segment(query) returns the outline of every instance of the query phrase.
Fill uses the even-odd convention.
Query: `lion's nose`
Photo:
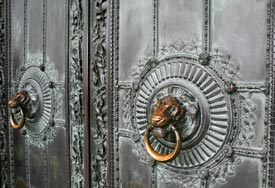
[[[154,116],[156,117],[152,117],[151,119],[153,122],[157,122],[161,121],[162,118],[159,116]]]
[[[159,116],[153,116],[152,115],[151,120],[152,125],[157,126],[163,126],[160,124],[164,121],[163,117]]]

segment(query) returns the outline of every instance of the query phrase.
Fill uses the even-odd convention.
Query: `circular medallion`
[[[30,98],[34,101],[35,115],[31,118],[27,118],[26,121],[25,125],[28,131],[32,134],[37,135],[44,131],[48,124],[52,116],[52,92],[49,87],[49,80],[48,76],[37,67],[30,67],[26,69],[26,70],[23,74],[20,80],[20,82],[18,88],[19,91],[25,90],[29,92]]]
[[[57,83],[56,79],[58,74],[55,67],[55,64],[47,59],[43,62],[43,54],[33,54],[28,57],[26,61],[17,71],[17,76],[13,82],[13,94],[22,91],[27,91],[30,101],[24,110],[26,115],[25,124],[20,131],[22,135],[26,136],[29,143],[38,147],[43,147],[49,142],[54,140],[56,133],[56,117],[60,117],[60,108],[57,108],[57,105],[62,104],[61,98],[57,103],[56,97],[60,95],[61,97],[63,93],[57,93],[58,86],[54,84]],[[61,89],[64,86],[60,86]]]
[[[231,128],[231,117],[230,100],[223,87],[222,81],[209,69],[201,65],[196,61],[177,58],[171,58],[168,60],[164,60],[158,63],[158,65],[148,71],[140,81],[138,89],[135,98],[135,122],[140,135],[143,136],[146,129],[150,122],[150,118],[158,99],[170,95],[178,100],[187,110],[186,114],[183,119],[179,119],[176,124],[177,128],[181,135],[182,139],[182,144],[180,153],[174,160],[165,164],[174,167],[181,167],[184,169],[206,164],[212,161],[220,155],[222,155],[222,149],[227,141]],[[167,154],[171,152],[175,144],[175,138],[170,134],[163,138],[157,138],[151,135],[149,139],[155,151],[162,154]]]

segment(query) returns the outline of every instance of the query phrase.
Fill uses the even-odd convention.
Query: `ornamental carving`
[[[9,67],[8,63],[8,47],[7,43],[8,39],[8,19],[6,13],[9,9],[8,5],[9,5],[8,1],[0,1],[0,125],[1,123],[0,130],[0,169],[1,167],[0,174],[0,187],[6,188],[9,187],[11,174],[10,168],[9,149],[9,139],[8,135],[9,135],[8,112],[7,108],[8,94],[9,79],[8,72],[9,72],[8,67]]]
[[[106,0],[97,0],[93,2],[94,6],[95,13],[95,17],[93,21],[93,33],[92,38],[94,50],[92,56],[93,61],[91,66],[92,74],[92,85],[94,89],[94,102],[95,120],[95,126],[93,129],[92,134],[93,142],[97,144],[92,145],[95,147],[92,154],[92,183],[93,187],[98,188],[107,186],[107,127],[107,63],[107,35],[106,37],[107,29],[107,14],[108,8]]]
[[[83,99],[83,72],[82,68],[83,60],[83,37],[84,27],[83,4],[83,0],[71,0],[70,3],[70,49],[71,47],[70,54],[70,79],[69,77],[70,83],[69,85],[70,89],[69,97],[70,101],[70,114],[71,138],[71,145],[72,149],[70,154],[71,156],[72,166],[71,183],[73,187],[79,188],[84,186],[84,124],[83,119],[84,115],[82,99]]]
[[[240,129],[236,145],[246,147],[251,146],[253,140],[254,140],[256,132],[255,131],[256,124],[257,120],[256,109],[257,111],[257,104],[254,104],[251,98],[253,93],[249,92],[247,97],[245,97],[242,95],[240,95],[241,114],[240,119]]]
[[[231,102],[220,81],[211,70],[204,68],[193,60],[177,58],[169,58],[171,59],[161,61],[152,69],[144,67],[146,74],[141,73],[144,77],[137,86],[139,86],[135,96],[135,107],[133,111],[135,114],[135,124],[140,136],[143,136],[151,116],[152,109],[158,98],[164,97],[170,95],[178,99],[187,109],[187,113],[186,118],[179,122],[181,128],[179,130],[182,136],[182,151],[175,160],[165,164],[173,168],[180,167],[189,168],[201,165],[216,158],[222,149],[227,140],[231,127]],[[156,151],[163,154],[167,154],[171,152],[173,148],[173,138],[155,138],[153,135],[150,139],[152,146]]]
[[[55,134],[55,113],[62,109],[56,109],[56,103],[62,103],[62,100],[57,102],[55,99],[56,93],[56,89],[63,86],[56,85],[57,81],[56,82],[57,73],[53,63],[48,60],[44,63],[42,54],[35,54],[29,56],[25,63],[17,72],[17,78],[13,81],[12,94],[22,91],[27,91],[28,94],[33,104],[31,104],[32,109],[31,114],[35,114],[35,116],[30,115],[26,114],[26,119],[24,127],[20,130],[21,134],[28,136],[28,142],[31,144],[41,148],[49,142],[53,141]],[[45,69],[41,69],[41,67],[46,67]]]
[[[157,170],[159,183],[164,184],[165,184],[170,187],[181,188],[200,188],[201,186],[201,182],[202,180],[200,178],[192,176],[178,175],[179,174],[169,172],[162,168],[158,169]]]

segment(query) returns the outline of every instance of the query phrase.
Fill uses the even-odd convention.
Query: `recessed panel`
[[[249,0],[251,1],[243,0],[224,0],[222,1],[212,1],[211,14],[211,21],[212,25],[211,29],[212,47],[212,52],[216,51],[231,56],[230,61],[234,64],[240,66],[239,77],[242,82],[257,82],[264,81],[265,77],[266,61],[267,35],[268,34],[267,27],[267,0]]]
[[[125,1],[120,1],[119,16],[119,79],[125,81],[132,80],[132,73],[135,72],[134,67],[138,62],[148,56],[152,55],[153,51],[153,13],[154,9],[152,0],[129,0]]]
[[[58,80],[60,81],[64,81],[65,77],[65,66],[67,65],[66,58],[68,52],[67,51],[67,43],[66,41],[68,36],[67,26],[66,28],[67,24],[68,21],[66,17],[67,13],[66,6],[66,0],[46,0],[48,1],[46,9],[47,13],[45,33],[45,37],[46,39],[45,44],[46,56],[51,60],[49,61],[55,62],[55,65],[58,72]]]
[[[152,177],[152,172],[150,167],[145,165],[141,163],[141,159],[139,155],[141,153],[133,153],[136,151],[134,150],[135,146],[132,143],[130,139],[126,138],[123,138],[119,139],[119,146],[120,150],[119,155],[120,153],[119,162],[120,160],[119,167],[119,174],[121,178],[120,181],[120,186],[124,188],[132,188],[151,187],[152,182],[151,175]]]
[[[188,46],[192,46],[196,48],[200,53],[202,46],[201,48],[202,43],[203,13],[203,1],[199,0],[182,0],[178,1],[164,0],[159,0],[159,13],[158,11],[159,19],[159,30],[158,34],[159,38],[159,48],[177,43],[183,43]]]
[[[27,9],[25,10],[26,12],[25,20],[26,34],[26,57],[29,57],[33,55],[42,54],[43,52],[43,25],[45,25],[43,17],[43,1],[31,0],[27,0],[27,4],[26,5]],[[23,46],[20,47],[23,48]]]
[[[24,11],[25,9],[23,0],[11,0],[11,32],[13,36],[12,38],[11,36],[11,62],[13,65],[11,69],[12,73],[12,77],[17,74],[16,73],[16,68],[23,63],[24,59]]]

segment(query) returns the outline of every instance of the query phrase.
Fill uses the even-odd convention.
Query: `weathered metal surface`
[[[90,72],[91,70],[90,90],[91,94],[90,98],[91,106],[91,113],[89,114],[91,117],[91,126],[90,130],[91,138],[91,144],[90,148],[91,158],[91,183],[92,187],[98,188],[103,187],[107,187],[107,169],[108,165],[107,158],[107,145],[108,137],[107,114],[108,109],[107,102],[107,96],[108,78],[107,69],[108,65],[107,54],[107,15],[110,14],[109,9],[110,5],[108,5],[108,0],[96,0],[91,2],[91,6],[93,9],[91,13],[91,18],[92,22],[89,29],[92,33],[91,37],[91,55],[92,61],[90,62],[91,66]]]
[[[69,57],[70,55],[69,74],[69,85],[68,83],[69,91],[69,118],[70,125],[69,127],[71,134],[71,149],[70,153],[71,167],[71,187],[84,187],[84,123],[84,114],[83,91],[83,68],[82,70],[83,62],[83,47],[84,25],[84,18],[83,14],[84,2],[83,0],[72,0],[69,2],[70,10],[70,17],[69,21],[70,25],[70,36],[69,40],[70,46],[70,50]]]
[[[12,0],[9,6],[11,15],[7,17],[10,25],[10,57],[10,61],[6,61],[10,66],[10,76],[11,84],[9,89],[11,98],[16,92],[23,90],[27,90],[33,103],[30,109],[32,109],[31,115],[27,114],[25,125],[21,130],[11,130],[9,134],[10,138],[9,146],[10,150],[10,157],[9,161],[11,166],[9,187],[70,187],[71,179],[69,171],[70,165],[69,147],[70,133],[71,128],[67,117],[69,117],[68,111],[69,105],[65,99],[70,95],[69,85],[66,85],[69,75],[67,71],[72,69],[68,63],[69,48],[68,47],[69,3],[64,0],[60,0],[56,1],[48,0],[39,1],[29,0],[20,1]],[[73,79],[71,84],[75,84]]]
[[[98,2],[91,6],[93,14],[92,27],[98,28],[93,33],[93,43],[92,54],[101,54],[92,57],[93,84],[91,86],[91,97],[98,105],[92,105],[92,116],[95,120],[91,123],[93,136],[92,141],[96,149],[92,150],[92,163],[97,165],[92,168],[94,176],[94,187],[103,186],[122,187],[209,187],[217,188],[228,187],[273,187],[273,173],[272,158],[273,144],[270,115],[273,71],[272,36],[274,22],[274,1],[270,0],[256,1],[212,1],[208,0],[200,1],[165,1],[161,0],[141,1],[121,1],[115,0],[110,2]],[[178,95],[178,90],[188,91],[198,104],[198,116],[188,123],[190,130],[182,144],[182,149],[175,159],[166,163],[161,163],[154,161],[146,154],[143,141],[143,137],[149,123],[153,107],[159,93],[165,96],[169,95],[168,88],[173,86],[179,88],[173,95]],[[169,153],[173,147],[174,142],[173,138],[155,138],[151,137],[150,141],[153,148],[160,153]],[[245,172],[250,167],[248,180]],[[106,8],[109,16],[107,20],[105,16]],[[110,21],[109,27],[105,27],[106,21]],[[103,147],[95,143],[100,140]],[[98,35],[99,31],[103,31],[104,35]],[[104,96],[103,100],[99,100],[100,96]],[[110,33],[106,37],[105,32]],[[105,167],[108,163],[107,172]]]
[[[9,73],[9,66],[7,63],[10,57],[8,51],[9,53],[9,22],[10,10],[9,5],[10,7],[10,1],[1,1],[0,4],[0,125],[1,123],[0,130],[0,169],[1,167],[0,174],[0,187],[9,187],[10,183],[10,173],[9,152],[9,133],[8,114],[8,110],[7,103],[8,99]]]
[[[212,188],[241,187],[269,188],[273,187],[274,112],[273,67],[274,0],[222,0],[218,1],[204,0],[186,0],[178,1],[156,0],[109,0],[98,0],[86,2],[81,0],[45,0],[41,1],[29,0],[12,0],[0,2],[1,28],[7,29],[0,34],[0,54],[5,54],[0,62],[0,91],[1,123],[7,125],[7,93],[15,94],[20,83],[18,72],[24,73],[33,66],[48,75],[47,87],[51,88],[53,101],[50,105],[52,111],[51,118],[37,126],[38,132],[25,128],[21,131],[6,130],[7,126],[1,127],[1,169],[11,167],[9,171],[1,170],[1,185],[15,187],[84,187],[84,179],[94,187],[156,187],[160,188],[185,187],[208,187]],[[189,114],[183,123],[185,128],[179,131],[183,139],[178,157],[167,163],[156,162],[146,153],[143,141],[144,133],[150,121],[154,104],[159,95],[166,96],[170,87],[174,87],[173,96],[178,96],[181,91],[189,95],[189,101],[197,103],[197,116]],[[169,153],[175,142],[172,135],[162,138],[150,138],[152,147],[161,154]],[[84,156],[84,139],[89,139],[84,136],[84,105],[88,106],[89,111],[90,127],[90,156]],[[89,67],[88,76],[90,84],[88,88],[83,88],[83,56],[86,52]],[[90,95],[89,105],[83,103],[83,89]],[[91,177],[84,177],[84,168],[91,168]],[[90,158],[91,166],[84,166],[84,157]],[[8,78],[12,81],[12,89],[8,93]],[[27,63],[35,57],[32,65]],[[83,30],[86,23],[90,28]],[[84,52],[84,45],[88,46]]]

